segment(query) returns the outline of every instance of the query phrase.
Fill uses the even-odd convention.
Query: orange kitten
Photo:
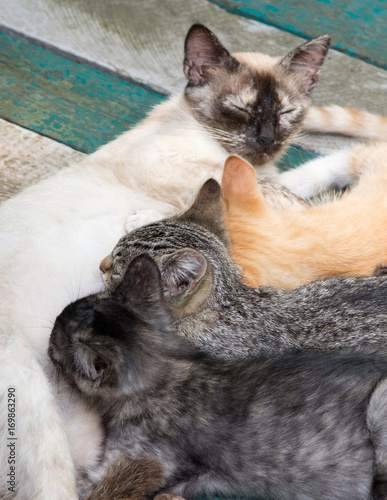
[[[318,279],[336,275],[353,276],[363,276],[372,275],[379,264],[387,262],[387,142],[370,146],[358,145],[347,152],[345,167],[350,177],[358,179],[358,183],[341,197],[303,211],[288,210],[282,211],[269,206],[264,199],[254,169],[238,156],[230,156],[225,163],[222,182],[225,219],[231,238],[230,255],[242,269],[245,282],[255,287],[269,285],[284,289],[290,289]]]

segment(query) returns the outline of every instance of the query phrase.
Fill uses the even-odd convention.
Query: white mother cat
[[[320,37],[301,46],[282,59],[258,54],[237,54],[233,58],[211,32],[201,25],[194,25],[187,36],[184,70],[189,82],[184,93],[161,104],[139,125],[81,162],[30,188],[3,204],[0,209],[0,245],[1,263],[0,306],[0,466],[1,470],[0,493],[1,498],[64,500],[77,499],[72,462],[83,466],[93,461],[97,455],[100,436],[98,419],[84,409],[74,396],[66,395],[66,388],[59,389],[51,375],[51,368],[46,354],[49,336],[54,319],[70,301],[104,288],[98,265],[128,228],[141,224],[141,218],[134,214],[147,210],[147,216],[157,218],[184,207],[196,186],[210,176],[220,179],[223,163],[230,152],[242,155],[263,172],[276,175],[271,163],[300,128],[309,103],[309,93],[317,81],[318,72],[328,49],[329,37]],[[16,428],[8,417],[8,388],[16,394]],[[284,182],[298,186],[298,177],[297,172],[283,175]],[[10,442],[16,448],[16,471],[10,469]],[[285,193],[283,203],[297,203],[296,199]],[[312,194],[313,189],[300,185],[303,193]],[[16,486],[12,485],[12,472],[16,473]],[[66,421],[68,437],[62,423],[63,416]],[[64,390],[60,397],[55,393]]]

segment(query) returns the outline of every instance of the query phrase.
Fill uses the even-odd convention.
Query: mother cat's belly
[[[68,303],[86,295],[103,290],[104,286],[99,266],[100,261],[112,250],[119,238],[125,234],[128,220],[140,210],[152,208],[157,213],[169,214],[171,207],[121,186],[94,186],[90,179],[87,186],[59,186],[53,181],[39,184],[39,189],[30,189],[9,202],[4,203],[0,209],[0,316],[4,317],[28,339],[32,349],[31,356],[35,355],[50,378],[65,422],[76,465],[85,466],[97,456],[101,439],[101,430],[98,419],[87,411],[78,399],[62,387],[57,386],[57,380],[47,355],[48,340],[56,317]],[[7,330],[1,329],[2,339],[6,345],[7,336],[12,334]],[[18,360],[9,361],[11,370],[18,370]]]
[[[100,418],[88,409],[80,397],[68,385],[63,379],[59,379],[53,366],[50,361],[46,366],[46,373],[48,377],[53,382],[53,390],[58,406],[60,414],[65,424],[65,428],[71,448],[71,453],[75,467],[80,468],[91,466],[98,460],[103,447],[104,435]]]

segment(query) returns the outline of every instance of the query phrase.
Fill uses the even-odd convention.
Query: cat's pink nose
[[[109,255],[101,261],[100,265],[100,269],[104,274],[110,271],[112,267],[113,261],[111,255]]]

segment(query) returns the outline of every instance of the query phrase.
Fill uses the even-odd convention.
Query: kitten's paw
[[[159,221],[163,216],[160,212],[152,209],[146,209],[139,211],[132,215],[127,219],[126,225],[126,229],[127,233],[128,233],[138,228],[153,222]]]

